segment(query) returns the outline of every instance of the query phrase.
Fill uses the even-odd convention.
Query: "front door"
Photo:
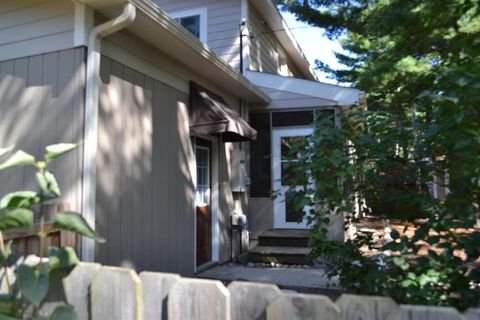
[[[272,189],[276,195],[273,208],[274,220],[274,228],[285,229],[304,229],[308,227],[304,213],[309,208],[303,208],[303,210],[296,210],[291,200],[285,197],[285,192],[297,186],[292,186],[289,177],[289,173],[287,169],[288,163],[296,160],[288,159],[292,146],[296,143],[304,141],[305,137],[313,133],[313,128],[309,127],[304,127],[300,128],[297,127],[293,128],[278,128],[273,130],[272,135],[272,166],[273,170],[272,181]]]
[[[196,212],[196,265],[198,267],[212,261],[212,207],[211,203],[212,183],[212,145],[210,141],[197,138],[196,141],[195,155],[196,161],[196,192],[195,196]]]

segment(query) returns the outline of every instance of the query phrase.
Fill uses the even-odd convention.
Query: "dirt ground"
[[[399,220],[375,217],[369,216],[371,217],[365,217],[360,223],[356,224],[358,231],[371,232],[375,243],[374,247],[377,248],[369,252],[365,252],[366,255],[375,255],[379,253],[382,245],[392,240],[391,239],[389,233],[390,230],[395,230],[402,236],[406,235],[409,239],[413,237],[417,228],[411,224],[407,224]],[[428,255],[428,251],[432,250],[438,253],[442,251],[437,247],[431,245],[424,241],[419,241],[420,249],[417,255]],[[455,235],[466,234],[476,231],[480,231],[479,227],[474,229],[455,229],[450,231]],[[464,252],[460,251],[456,251],[453,253],[465,261],[466,256]],[[438,233],[431,231],[428,235],[438,235]],[[480,258],[474,263],[480,265]],[[420,219],[418,223],[423,223]]]

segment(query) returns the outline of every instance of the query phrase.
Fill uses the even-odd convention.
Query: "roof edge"
[[[304,79],[295,78],[252,71],[247,71],[245,75],[252,82],[259,86],[278,90],[287,91],[295,93],[329,100],[336,101],[341,105],[353,105],[361,103],[361,102],[364,97],[364,92],[355,88],[347,87],[315,81]]]
[[[236,92],[238,96],[248,102],[255,103],[270,103],[271,99],[258,87],[247,78],[217,55],[214,51],[177,23],[164,11],[153,2],[149,0],[111,0],[107,1],[103,0],[77,0],[90,6],[100,12],[112,10],[112,7],[116,7],[127,2],[131,3],[149,19],[151,20],[173,38],[178,39],[179,43],[187,47],[194,52],[202,59],[202,63],[208,61],[217,71],[225,74],[227,82],[236,82],[240,88],[242,88],[241,92]],[[226,85],[219,85],[228,92],[232,93],[232,90]],[[146,42],[151,42],[145,39]],[[196,69],[192,68],[193,72]]]
[[[318,80],[318,79],[314,71],[292,32],[283,18],[279,10],[271,0],[256,0],[251,2],[256,9],[260,12],[261,16],[271,24],[279,25],[278,31],[273,33],[276,38],[280,42],[292,59],[297,67],[298,67],[306,78],[310,80]],[[268,12],[263,11],[268,9]]]
[[[218,56],[216,53],[184,28],[174,21],[166,12],[159,8],[156,4],[149,0],[128,0],[149,17],[182,41],[201,56],[209,61],[217,68],[239,83],[263,102],[268,103],[272,100],[259,88],[243,75]]]

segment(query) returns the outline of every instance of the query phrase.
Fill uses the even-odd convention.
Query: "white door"
[[[307,229],[307,223],[304,213],[309,209],[307,207],[299,211],[295,209],[292,202],[285,198],[285,192],[292,188],[297,188],[289,183],[289,174],[286,169],[286,165],[290,162],[296,160],[287,160],[291,147],[296,143],[305,139],[305,137],[313,133],[313,128],[309,127],[304,127],[300,128],[297,127],[293,128],[282,128],[274,129],[272,133],[272,166],[273,170],[272,183],[272,189],[276,195],[274,199],[273,213],[274,217],[274,228],[285,229]]]

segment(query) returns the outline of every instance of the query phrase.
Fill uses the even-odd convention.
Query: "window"
[[[196,188],[196,202],[197,206],[203,206],[210,205],[210,148],[200,146],[196,145],[196,169],[197,173]]]
[[[207,42],[207,8],[199,8],[185,11],[177,12],[172,13],[171,16],[174,20],[185,28],[201,41],[205,43]]]
[[[288,66],[287,61],[287,57],[286,53],[280,45],[278,42],[277,47],[277,71],[279,75],[286,76],[292,76],[292,74],[289,69]]]

